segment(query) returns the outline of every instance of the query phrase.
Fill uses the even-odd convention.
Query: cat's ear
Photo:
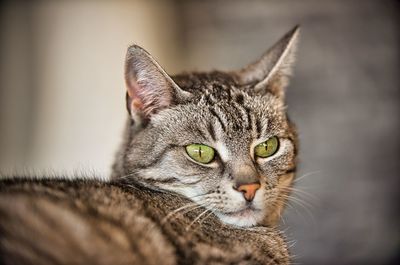
[[[264,94],[269,92],[283,99],[285,90],[284,89],[288,84],[295,58],[295,54],[299,37],[299,26],[296,26],[284,36],[274,45],[257,61],[234,73],[237,76],[239,84],[245,86],[251,85],[258,93]]]
[[[152,57],[149,53],[142,48],[136,45],[133,45],[128,48],[125,63],[125,78],[127,90],[127,108],[134,121],[136,119],[147,120],[154,114],[163,109],[188,99],[191,95],[190,93],[182,90]]]

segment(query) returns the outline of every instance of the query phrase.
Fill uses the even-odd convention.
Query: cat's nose
[[[254,199],[256,192],[261,186],[259,182],[255,183],[247,184],[243,184],[238,186],[234,186],[234,189],[238,191],[243,193],[243,195],[246,200],[246,201],[250,202]]]

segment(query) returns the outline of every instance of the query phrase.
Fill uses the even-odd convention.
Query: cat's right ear
[[[252,87],[255,92],[262,94],[271,93],[279,98],[284,99],[285,88],[288,84],[289,78],[295,59],[295,55],[299,38],[300,27],[296,26],[282,37],[278,42],[269,49],[267,51],[260,59],[240,70],[232,73],[237,77],[239,85]]]
[[[135,123],[146,123],[152,115],[163,109],[188,99],[192,96],[190,93],[182,90],[152,57],[149,53],[139,46],[135,45],[128,47],[125,64],[125,79],[127,90],[126,102],[128,111]]]

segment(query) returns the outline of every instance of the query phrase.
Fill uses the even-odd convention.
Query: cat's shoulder
[[[174,249],[165,237],[159,227],[146,214],[142,204],[134,194],[116,185],[102,181],[88,179],[46,178],[42,179],[28,178],[8,178],[0,182],[0,233],[0,253],[6,264],[27,264],[35,260],[39,264],[175,264]],[[35,250],[30,249],[33,245]]]

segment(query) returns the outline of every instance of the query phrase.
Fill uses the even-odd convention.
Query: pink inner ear
[[[143,103],[141,99],[140,99],[138,95],[138,90],[139,92],[141,88],[140,88],[138,83],[135,81],[131,80],[130,80],[128,85],[127,83],[127,90],[128,94],[131,99],[131,103],[130,106],[131,110],[137,111],[138,110],[142,110],[143,108]]]
[[[154,79],[144,80],[138,80],[130,79],[127,85],[128,89],[128,96],[130,97],[131,101],[130,105],[131,111],[138,111],[143,113],[147,118],[151,115],[156,113],[157,111],[170,105],[171,100],[170,95],[168,92],[169,88],[167,84],[161,79],[156,79],[154,74]]]
[[[142,102],[138,99],[134,99],[133,101],[132,99],[131,108],[135,110],[139,110],[143,108],[143,106]]]
[[[173,81],[164,71],[150,55],[138,46],[131,46],[128,50],[127,58],[125,68],[125,77],[127,88],[128,100],[128,106],[130,111],[139,113],[144,117],[148,118],[162,109],[168,107],[171,103],[174,90],[174,85]]]

